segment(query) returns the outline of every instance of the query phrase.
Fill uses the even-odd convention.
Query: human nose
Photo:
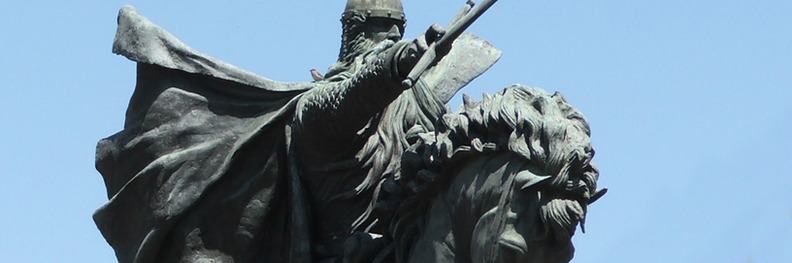
[[[393,25],[390,29],[387,34],[387,38],[395,42],[401,40],[402,36],[398,26],[397,25]]]

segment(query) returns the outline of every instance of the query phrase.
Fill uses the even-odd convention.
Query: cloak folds
[[[104,178],[110,201],[94,213],[94,220],[105,238],[114,249],[120,262],[152,262],[171,256],[160,254],[174,250],[180,253],[188,246],[205,258],[217,250],[229,253],[238,260],[265,259],[287,261],[288,253],[282,252],[302,246],[289,245],[290,235],[307,226],[294,226],[289,222],[307,222],[290,216],[296,207],[289,202],[299,202],[288,197],[290,192],[296,197],[300,195],[288,189],[287,124],[293,117],[295,104],[301,93],[311,87],[312,83],[281,83],[265,79],[194,51],[160,28],[137,14],[131,6],[121,8],[118,21],[119,25],[113,51],[138,62],[136,88],[129,105],[123,131],[98,142],[95,165]],[[296,242],[308,242],[307,234],[300,236],[298,231]],[[170,235],[183,237],[167,242]],[[181,247],[164,248],[168,244]],[[252,244],[258,248],[245,249]]]

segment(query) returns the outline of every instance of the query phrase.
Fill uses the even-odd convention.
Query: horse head
[[[597,190],[598,169],[591,161],[594,155],[588,123],[578,110],[570,106],[559,92],[551,95],[543,90],[521,86],[512,86],[492,96],[487,96],[480,102],[474,102],[466,97],[463,109],[459,113],[445,115],[436,126],[436,132],[416,135],[415,143],[402,157],[401,173],[383,184],[383,191],[399,197],[398,207],[389,224],[394,241],[397,261],[404,262],[442,261],[475,262],[568,262],[575,251],[570,240],[579,224],[583,230],[588,205],[604,194],[605,190]]]

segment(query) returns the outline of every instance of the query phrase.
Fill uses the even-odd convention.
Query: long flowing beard
[[[377,43],[365,37],[365,34],[361,32],[350,38],[345,38],[345,40],[342,44],[341,52],[339,55],[339,60],[331,66],[325,76],[325,78],[329,78],[338,74],[349,70],[353,66],[355,59],[359,56],[372,49]]]
[[[341,61],[345,62],[350,63],[357,57],[361,55],[367,51],[373,48],[377,43],[365,37],[365,33],[361,33],[356,36],[348,43],[343,43],[348,46],[343,50],[346,50],[346,54],[342,54],[340,57]]]

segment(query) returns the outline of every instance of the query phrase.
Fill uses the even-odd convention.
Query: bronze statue
[[[136,88],[129,105],[124,130],[98,143],[96,165],[104,177],[110,201],[96,212],[93,219],[122,262],[361,262],[402,260],[409,248],[399,245],[405,241],[403,234],[394,235],[392,223],[404,218],[402,197],[387,207],[384,201],[395,195],[384,188],[402,179],[405,150],[425,143],[447,113],[445,103],[461,88],[498,60],[501,53],[484,40],[465,34],[453,23],[448,33],[437,25],[415,40],[402,40],[406,18],[399,0],[349,0],[342,15],[343,36],[338,61],[323,75],[313,72],[314,82],[282,83],[266,79],[195,51],[143,17],[130,6],[120,10],[113,51],[138,63]],[[466,15],[472,5],[470,1],[457,20],[472,22]],[[435,43],[453,42],[453,48],[437,49]],[[419,61],[427,50],[434,56],[428,63]],[[595,184],[585,190],[594,194]]]

